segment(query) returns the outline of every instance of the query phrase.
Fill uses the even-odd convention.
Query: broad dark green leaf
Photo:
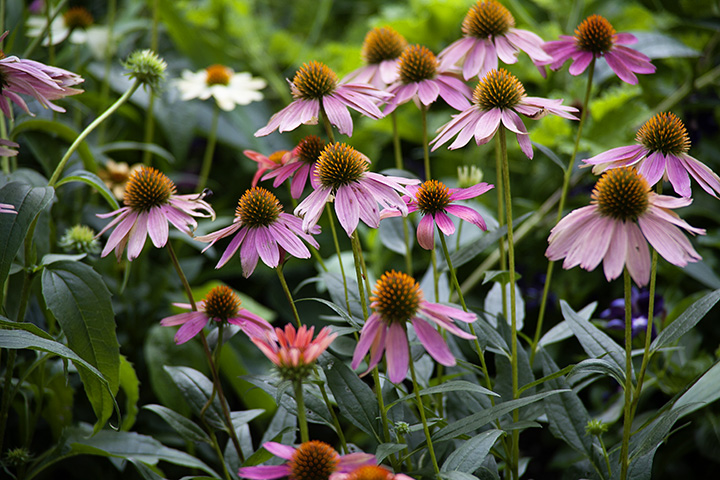
[[[447,459],[442,466],[441,470],[444,472],[451,471],[458,471],[470,474],[479,468],[483,463],[487,454],[495,443],[497,439],[505,433],[501,430],[492,429],[481,433],[470,439],[462,443],[460,447],[453,452]]]
[[[444,471],[440,472],[439,477],[444,480],[478,480],[478,478],[471,474],[461,471],[455,470],[450,471]]]
[[[423,389],[419,392],[421,396],[430,395],[441,393],[461,391],[478,393],[484,395],[499,397],[499,394],[481,386],[467,381],[457,380],[459,381],[448,381],[436,386]],[[397,404],[415,397],[415,394],[409,394],[386,405],[387,410],[388,409]]]
[[[7,319],[6,317],[0,316],[0,326],[12,329],[24,330],[42,338],[49,340],[54,341],[53,337],[35,325],[31,323],[25,322],[17,322]]]
[[[609,361],[604,358],[598,358],[596,359],[586,359],[576,365],[568,375],[568,381],[571,381],[573,376],[597,373],[609,376],[615,379],[621,386],[625,386],[625,372],[621,369],[613,362]]]
[[[672,344],[695,326],[713,307],[720,299],[720,289],[709,293],[698,300],[689,307],[659,334],[652,343],[650,348],[653,353],[661,348]]]
[[[651,424],[647,426],[639,433],[633,436],[630,446],[630,450],[629,457],[631,462],[655,450],[665,440],[676,421],[682,416],[684,411],[692,409],[692,405],[685,405],[683,407],[665,411],[658,416]]]
[[[552,161],[557,165],[564,171],[565,171],[567,167],[553,151],[549,148],[544,145],[535,142],[531,142],[533,146],[539,150]]]
[[[74,170],[72,174],[61,179],[56,185],[57,188],[67,183],[76,182],[84,183],[95,189],[106,201],[110,206],[112,210],[118,210],[120,207],[114,195],[100,178],[96,174],[82,170]]]
[[[453,267],[457,269],[461,266],[473,260],[487,248],[497,243],[501,237],[507,233],[507,225],[493,230],[489,231],[482,236],[478,241],[463,246],[458,250],[452,252],[450,256]],[[437,258],[438,270],[447,270],[447,264],[443,256]]]
[[[405,228],[407,228],[407,234],[411,250],[414,242],[414,229],[411,224],[405,223],[406,227],[402,226],[404,222],[410,222],[409,219],[401,217],[390,217],[380,222],[379,232],[379,236],[383,246],[398,254],[405,255],[408,247],[405,238]]]
[[[60,138],[68,143],[68,147],[79,136],[79,132],[65,124],[56,121],[41,119],[32,119],[17,123],[12,132],[12,140],[22,133],[34,131],[41,131]],[[81,158],[85,169],[93,172],[97,170],[97,165],[93,155],[86,141],[82,141],[76,151],[77,155]],[[58,155],[58,159],[62,155]]]
[[[132,428],[136,419],[138,411],[138,403],[140,395],[140,383],[134,368],[132,364],[128,361],[124,355],[120,355],[120,374],[119,385],[125,395],[125,414],[122,421],[121,430],[128,431]]]
[[[375,456],[378,463],[380,463],[386,458],[408,447],[406,444],[382,443],[377,448],[375,452]]]
[[[67,338],[69,347],[84,359],[99,369],[108,381],[113,395],[117,392],[119,385],[120,366],[119,347],[116,337],[114,315],[109,293],[101,277],[90,266],[80,262],[61,261],[47,265],[42,274],[42,293],[48,307],[56,318]],[[98,418],[95,429],[100,429],[109,418],[112,412],[113,400],[95,378],[79,371],[88,397]]]
[[[290,383],[279,382],[277,378],[266,376],[258,376],[248,375],[243,378],[250,383],[258,387],[276,399],[276,404],[280,405],[289,411],[294,414],[297,408]],[[324,402],[319,398],[312,394],[312,390],[307,385],[305,388],[304,400],[308,422],[323,424],[334,428],[332,416]]]
[[[200,372],[189,367],[177,366],[165,366],[164,370],[168,373],[175,384],[180,390],[183,397],[190,406],[193,413],[199,416],[203,408],[211,398],[213,387],[213,382]],[[214,428],[221,430],[227,430],[226,426],[223,420],[223,412],[219,401],[217,395],[215,395],[212,402],[205,412],[204,417],[208,424]]]
[[[191,442],[204,442],[211,445],[211,440],[203,430],[193,422],[173,410],[163,406],[154,404],[142,406],[143,408],[157,414],[184,439]]]
[[[681,417],[706,406],[720,398],[720,362],[717,362],[709,369],[688,389],[683,393],[673,406],[671,410],[681,410]]]

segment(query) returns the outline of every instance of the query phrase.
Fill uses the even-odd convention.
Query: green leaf
[[[11,140],[15,139],[19,134],[32,131],[41,131],[59,137],[71,145],[80,134],[76,130],[64,124],[55,121],[40,119],[31,119],[16,124],[12,131]],[[81,158],[85,169],[93,172],[97,170],[97,165],[93,155],[86,141],[81,142],[76,151],[77,155]]]
[[[458,250],[451,253],[451,261],[455,269],[473,260],[487,248],[497,243],[501,237],[507,233],[507,226],[503,226],[487,232],[477,241],[463,246]],[[444,257],[437,258],[438,270],[442,271],[447,269],[447,264]]]
[[[110,152],[132,150],[147,151],[163,159],[168,163],[171,164],[175,163],[175,157],[167,150],[154,143],[149,143],[126,141],[122,141],[118,142],[114,142],[105,144],[99,148],[100,152],[106,154]]]
[[[204,442],[208,444],[212,444],[210,439],[206,433],[198,426],[195,423],[174,411],[164,406],[153,404],[143,406],[143,408],[157,414],[184,439],[191,442]]]
[[[69,347],[80,356],[98,369],[108,381],[113,395],[118,391],[120,370],[119,347],[116,337],[114,315],[109,293],[101,277],[90,266],[80,262],[61,261],[47,265],[42,274],[42,292],[48,307],[56,318],[67,338]],[[98,431],[110,417],[114,400],[95,378],[81,370],[80,375],[88,398],[98,419],[95,427]]]
[[[262,409],[253,409],[251,410],[230,412],[232,423],[235,430],[237,430],[244,425],[245,425],[256,418],[266,412]]]
[[[137,403],[139,402],[140,391],[139,387],[140,383],[134,368],[124,355],[120,355],[120,376],[119,383],[120,387],[125,394],[125,402],[126,410],[120,430],[129,431],[132,427],[136,419],[138,411]]]
[[[380,222],[379,231],[379,235],[382,245],[388,249],[398,254],[405,255],[408,247],[405,240],[405,232],[403,222],[409,222],[408,218],[396,217],[390,217]],[[414,236],[412,233],[412,227],[410,226],[407,231],[411,250],[414,242]]]
[[[499,394],[476,384],[466,381],[459,380],[457,381],[448,381],[436,386],[425,388],[420,391],[420,396],[431,395],[441,393],[460,391],[480,393],[480,394],[498,397],[501,396]],[[401,403],[409,399],[414,398],[415,394],[404,395],[405,396],[386,405],[386,409],[389,409],[396,404]]]
[[[17,322],[7,319],[6,317],[0,316],[0,326],[12,329],[24,330],[29,332],[44,339],[50,340],[54,341],[54,338],[49,334],[33,324],[28,322]]]
[[[380,463],[386,458],[408,447],[406,444],[382,443],[377,448],[375,452],[375,456],[378,463]]]
[[[572,381],[572,377],[577,376],[584,376],[584,375],[597,373],[609,376],[615,379],[623,388],[625,384],[625,372],[614,363],[603,358],[599,358],[597,359],[586,359],[576,365],[568,375],[568,381]]]
[[[720,289],[709,293],[695,302],[689,307],[676,319],[665,328],[652,343],[650,349],[652,353],[663,347],[670,345],[680,338],[694,327],[713,307],[720,299]]]
[[[120,207],[114,195],[100,178],[96,174],[83,170],[76,170],[71,173],[73,174],[63,178],[57,182],[56,187],[73,182],[79,182],[84,183],[95,189],[106,201],[110,206],[112,210],[118,210]]]
[[[528,397],[512,400],[498,404],[483,411],[471,415],[463,419],[452,423],[436,432],[433,436],[433,441],[439,442],[444,440],[448,440],[458,436],[467,434],[517,409],[536,402],[550,396],[570,391],[565,389],[539,393]]]
[[[280,405],[291,413],[295,413],[297,410],[295,399],[291,396],[292,390],[289,383],[283,382],[279,382],[277,378],[273,378],[268,376],[258,376],[248,375],[243,378],[250,383],[258,387],[276,399],[276,404]],[[332,416],[324,402],[314,395],[309,393],[313,391],[306,386],[304,398],[308,422],[324,424],[334,428]]]
[[[692,405],[684,405],[683,407],[663,412],[651,424],[646,427],[638,434],[633,437],[630,447],[630,452],[629,457],[631,462],[635,459],[656,450],[669,434],[672,427],[679,418],[683,415],[683,411],[691,409]]]
[[[32,187],[26,184],[17,182],[11,182],[0,188],[0,203],[13,204],[18,214],[0,214],[0,300],[2,300],[3,292],[3,286],[10,270],[13,260],[23,243],[33,219],[50,204],[54,196],[54,190],[50,187]]]
[[[200,372],[189,367],[177,366],[165,366],[164,369],[170,376],[173,381],[180,390],[183,397],[190,406],[192,411],[198,416],[211,397],[213,388],[213,383]],[[208,424],[214,428],[226,431],[227,429],[223,419],[223,413],[217,395],[215,395],[212,402],[205,412],[204,417]]]
[[[453,470],[451,471],[444,471],[439,474],[439,477],[445,480],[478,480],[478,478],[471,474],[461,471]]]
[[[557,165],[565,172],[566,167],[557,155],[549,148],[544,145],[535,142],[531,142],[533,146],[539,150],[552,161]]]
[[[77,254],[73,255],[69,254],[45,254],[39,262],[39,266],[46,266],[56,262],[63,261],[78,261],[86,257],[86,254]]]
[[[684,416],[696,410],[704,407],[720,398],[720,388],[717,387],[720,385],[720,362],[717,362],[709,369],[688,389],[683,393],[673,406],[671,410],[677,410],[682,409],[681,416]],[[685,406],[691,406],[686,410]]]
[[[441,467],[442,472],[453,471],[458,471],[466,473],[471,473],[478,469],[484,462],[485,458],[496,441],[499,437],[505,434],[502,430],[492,429],[483,432],[472,438],[464,442],[457,450],[453,451]]]
[[[563,320],[563,321],[557,324],[544,334],[538,343],[538,347],[543,347],[551,344],[556,343],[571,337],[573,334],[567,322]],[[577,312],[581,318],[590,319],[597,306],[597,302],[592,302],[581,310]]]
[[[701,52],[685,45],[675,38],[664,34],[653,32],[635,32],[634,34],[638,40],[632,48],[643,53],[652,59],[663,58],[696,57],[700,56]]]

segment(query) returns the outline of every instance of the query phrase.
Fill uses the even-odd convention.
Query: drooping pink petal
[[[418,97],[421,103],[426,106],[432,104],[437,98],[440,92],[440,88],[437,83],[433,80],[424,80],[418,83]]]
[[[605,54],[604,57],[608,65],[621,80],[632,85],[636,85],[638,82],[637,76],[630,70],[624,61],[624,58],[611,51]]]
[[[354,352],[351,367],[356,370],[368,352],[372,343],[377,335],[380,328],[385,328],[377,314],[373,313],[367,320],[360,333],[360,337]],[[382,349],[379,354],[382,355]]]
[[[350,136],[352,135],[353,128],[353,124],[351,116],[346,106],[332,95],[330,95],[323,98],[322,104],[324,109],[331,124],[337,126],[340,133]]]
[[[249,467],[241,467],[238,472],[238,475],[242,478],[253,480],[272,480],[288,476],[292,473],[290,468],[287,464],[275,466],[273,465],[261,465]]]
[[[386,355],[388,375],[391,382],[396,383],[403,381],[407,374],[409,362],[409,349],[407,336],[402,323],[393,322],[389,327],[386,340]]]
[[[449,205],[446,209],[447,213],[454,215],[475,225],[484,231],[487,230],[486,224],[483,218],[478,212],[471,208],[466,206],[460,205]]]
[[[456,360],[450,351],[441,334],[425,321],[418,317],[413,317],[412,323],[418,338],[429,354],[439,363],[445,366],[455,366]]]
[[[643,286],[647,284],[649,280],[651,265],[649,250],[647,241],[637,224],[633,223],[628,225],[627,235],[628,233],[628,247],[626,265],[633,281],[639,286]]]
[[[427,250],[432,250],[434,247],[434,224],[433,219],[431,215],[425,215],[421,220],[418,225],[417,232],[417,236],[418,244],[423,248]]]
[[[138,215],[133,227],[128,235],[128,239],[127,256],[130,261],[138,257],[141,252],[147,237],[147,222],[148,212],[140,212]]]
[[[246,278],[250,276],[256,267],[259,257],[256,244],[256,236],[257,230],[249,228],[240,249],[240,256],[243,275]]]
[[[568,70],[571,75],[575,76],[579,75],[585,71],[595,56],[590,52],[582,52],[575,58],[573,62],[570,66]]]
[[[692,194],[689,175],[683,165],[677,157],[671,154],[665,155],[665,156],[668,179],[672,186],[675,192],[684,197],[690,197]]]
[[[265,226],[254,227],[255,236],[254,240],[255,246],[260,258],[267,265],[272,268],[278,267],[279,261],[279,252],[276,240],[271,234],[270,230]]]
[[[351,236],[357,227],[359,220],[359,203],[356,197],[354,190],[348,186],[343,186],[337,189],[335,200],[335,210],[338,220],[348,236]]]
[[[233,238],[228,246],[222,255],[215,268],[218,269],[225,265],[238,249],[247,235],[248,231],[248,227],[242,227],[238,232]]]
[[[437,212],[434,217],[435,222],[442,233],[448,236],[453,234],[455,231],[455,226],[451,219],[443,212]]]
[[[609,243],[609,247],[604,257],[603,264],[604,273],[608,281],[613,280],[619,276],[623,271],[628,253],[629,233],[630,224],[626,222],[617,222],[617,225],[613,232]]]
[[[689,173],[707,193],[717,198],[717,194],[720,193],[720,177],[713,171],[703,163],[686,154],[681,154],[677,156],[678,159]]]
[[[208,322],[209,320],[206,315],[201,312],[193,312],[201,314],[194,317],[179,328],[174,338],[176,344],[182,344],[188,341],[198,334]]]
[[[292,460],[293,457],[296,451],[297,450],[293,447],[285,445],[275,442],[267,442],[263,444],[263,448],[274,455],[281,458],[288,460]]]
[[[163,207],[152,207],[148,213],[148,233],[155,247],[160,248],[164,246],[167,242],[169,233],[168,222],[165,215],[163,215]],[[170,209],[173,207],[168,207],[166,208]]]
[[[639,163],[638,169],[638,173],[644,177],[651,186],[662,180],[666,170],[666,157],[660,152],[655,151],[651,153]]]

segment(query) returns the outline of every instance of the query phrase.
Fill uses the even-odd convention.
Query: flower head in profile
[[[608,281],[617,278],[626,268],[637,285],[642,286],[647,284],[650,274],[650,259],[648,242],[670,263],[682,267],[701,258],[678,226],[694,234],[705,234],[705,230],[692,227],[671,210],[692,203],[691,198],[676,198],[651,192],[647,181],[633,167],[623,167],[606,171],[598,181],[593,191],[591,205],[575,210],[563,218],[551,231],[546,255],[552,262],[564,258],[563,268],[568,269],[578,265],[589,271],[594,270],[602,260],[605,275]]]
[[[286,162],[286,154],[289,153],[285,150],[277,151],[267,156],[252,150],[244,150],[243,153],[246,157],[256,162],[257,164],[257,170],[252,180],[251,186],[255,187],[261,179],[264,174],[269,171],[273,171],[283,166]]]
[[[339,81],[337,75],[323,63],[312,61],[303,65],[290,83],[291,91],[295,100],[289,105],[272,116],[268,124],[256,132],[254,136],[265,136],[276,130],[280,132],[290,131],[303,124],[317,124],[321,107],[332,125],[336,126],[341,134],[352,136],[353,124],[348,108],[349,107],[372,119],[381,119],[383,114],[376,105],[385,101],[390,95],[370,85],[362,83],[344,83]]]
[[[176,345],[185,343],[195,336],[211,321],[236,325],[242,329],[251,339],[257,336],[274,335],[272,327],[267,321],[241,307],[241,302],[237,295],[228,286],[220,285],[211,289],[202,301],[197,304],[198,310],[179,314],[164,318],[159,323],[163,326],[174,326],[181,325],[175,336]],[[175,306],[190,310],[192,309],[191,304],[176,303]]]
[[[68,96],[74,95],[84,92],[80,89],[70,88],[84,81],[79,75],[63,69],[46,65],[29,59],[21,59],[16,56],[6,56],[0,49],[0,103],[0,108],[7,118],[12,116],[10,101],[16,104],[28,114],[33,115],[29,110],[25,100],[19,95],[27,95],[33,97],[44,107],[57,112],[65,112],[65,109],[52,102]],[[1,43],[7,35],[7,31],[0,36]]]
[[[231,68],[224,65],[215,64],[197,72],[192,72],[188,70],[183,71],[180,79],[176,80],[175,84],[181,93],[181,100],[185,101],[196,98],[206,100],[212,96],[217,103],[218,107],[225,111],[232,111],[236,105],[246,105],[263,99],[263,94],[259,92],[267,85],[265,79],[254,77],[248,72],[235,73]]]
[[[388,376],[393,383],[401,382],[407,374],[409,363],[409,348],[406,327],[407,322],[411,322],[419,340],[435,361],[446,366],[454,366],[456,362],[443,337],[428,321],[461,338],[470,339],[475,337],[456,326],[453,319],[469,323],[476,321],[476,315],[453,307],[425,301],[419,285],[410,275],[394,271],[384,273],[377,282],[371,298],[371,307],[373,311],[362,328],[359,341],[353,356],[352,369],[357,368],[366,354],[370,352],[368,371],[377,365],[385,351]]]
[[[149,234],[153,244],[158,248],[165,246],[169,236],[168,222],[184,233],[191,235],[198,224],[193,217],[215,218],[215,214],[211,206],[203,200],[205,194],[176,195],[176,186],[166,175],[151,167],[143,167],[132,173],[127,183],[123,201],[124,207],[106,214],[98,214],[100,218],[116,217],[98,233],[98,237],[114,227],[101,254],[102,258],[114,249],[118,262],[126,245],[128,261],[138,257]]]
[[[403,216],[407,215],[407,206],[398,193],[408,193],[404,186],[420,182],[399,177],[392,177],[368,171],[369,161],[367,157],[345,143],[335,143],[327,145],[320,155],[314,172],[316,189],[296,207],[295,214],[303,218],[302,225],[306,231],[316,225],[327,202],[334,201],[336,216],[349,237],[353,234],[360,220],[373,228],[377,228],[380,221],[378,203],[385,207],[398,209]]]
[[[167,63],[153,51],[148,49],[138,50],[131,53],[123,63],[124,67],[128,70],[127,75],[154,91],[159,89],[166,76]]]
[[[308,179],[316,186],[317,178],[315,174],[317,166],[317,162],[326,145],[325,141],[314,135],[309,135],[302,139],[292,151],[286,152],[282,159],[282,165],[263,176],[263,180],[274,178],[273,187],[276,188],[291,176],[293,177],[291,183],[291,197],[296,199],[300,197],[307,183]]]
[[[461,64],[464,80],[477,76],[483,77],[491,70],[498,68],[498,58],[507,64],[517,63],[517,54],[523,50],[537,66],[548,64],[553,59],[542,48],[544,41],[537,35],[529,31],[515,28],[515,21],[509,10],[495,0],[481,0],[471,7],[462,24],[463,38],[450,45],[439,54],[440,63],[446,69]]]
[[[634,285],[631,290],[631,319],[632,337],[646,333],[648,320],[649,308],[649,292],[647,288],[638,289]],[[607,320],[605,327],[611,330],[624,330],[625,326],[625,302],[624,298],[617,298],[611,302],[610,307],[604,310],[600,313],[599,318]],[[664,300],[662,296],[655,294],[653,309],[653,318],[663,320],[666,314],[664,306]],[[654,324],[651,331],[651,335],[653,338],[657,334]]]
[[[76,6],[70,8],[61,15],[55,16],[50,25],[46,30],[48,17],[44,15],[30,15],[26,23],[26,35],[31,38],[35,38],[47,32],[45,37],[42,41],[43,46],[55,45],[60,43],[67,39],[72,43],[77,44],[84,44],[88,42],[87,30],[93,25],[94,19],[91,13],[85,8],[81,6]]]
[[[433,151],[454,137],[458,138],[447,148],[452,149],[463,147],[474,137],[478,145],[487,144],[501,125],[516,134],[519,145],[528,158],[533,158],[533,151],[527,130],[518,113],[534,119],[539,118],[549,113],[568,119],[578,120],[571,112],[577,112],[576,108],[562,105],[562,99],[556,100],[527,96],[523,86],[516,77],[504,69],[490,71],[478,84],[473,93],[473,106],[454,116],[452,120],[440,128],[439,134],[430,143]]]
[[[77,224],[66,229],[58,244],[66,253],[82,253],[90,255],[98,255],[101,251],[101,247],[94,230],[86,225]]]
[[[720,177],[703,163],[689,155],[690,141],[687,131],[682,121],[671,112],[656,114],[638,130],[636,137],[637,144],[612,149],[584,161],[587,165],[593,165],[593,173],[598,174],[609,169],[632,165],[645,177],[651,186],[663,179],[669,180],[675,192],[684,197],[691,197],[690,175],[696,180],[703,190],[716,197],[720,190]]]
[[[317,338],[313,339],[314,327],[308,329],[306,325],[302,325],[296,330],[292,324],[286,324],[284,330],[276,327],[274,334],[259,335],[251,338],[252,342],[275,364],[283,380],[301,381],[311,374],[316,360],[328,347],[337,336],[337,334],[332,333],[329,327],[321,328]]]
[[[0,203],[0,213],[18,214],[16,213],[19,213],[15,210],[15,206],[11,204]]]
[[[100,177],[116,198],[120,200],[124,198],[126,185],[134,172],[141,169],[143,165],[138,163],[131,166],[125,162],[116,162],[112,160],[108,160],[104,167],[99,168],[97,174]]]
[[[366,65],[348,74],[342,81],[346,82],[367,83],[379,89],[383,89],[388,85],[396,81],[399,74],[398,69],[399,57],[407,46],[406,39],[391,27],[382,27],[370,30],[365,37],[362,49],[362,56]]]
[[[287,477],[293,480],[337,480],[339,475],[348,473],[360,467],[377,463],[374,455],[358,452],[340,456],[336,450],[324,442],[314,440],[300,444],[297,448],[274,442],[267,442],[262,445],[266,450],[276,456],[288,461],[282,465],[263,465],[240,468],[238,474],[241,478],[255,480],[270,480]]]
[[[441,67],[435,55],[426,47],[422,45],[413,45],[406,48],[401,55],[398,69],[399,78],[386,89],[395,96],[389,101],[383,113],[387,115],[396,109],[398,105],[414,100],[418,106],[426,107],[435,102],[439,96],[451,106],[457,110],[463,110],[469,106],[471,91],[468,86],[449,71]]]
[[[229,236],[233,237],[215,268],[221,268],[240,248],[240,256],[244,277],[250,277],[260,259],[271,268],[277,267],[286,252],[297,258],[309,258],[311,254],[301,239],[315,247],[320,247],[312,236],[301,228],[301,219],[284,212],[276,196],[262,187],[253,187],[245,192],[239,200],[233,223],[229,226],[207,235],[196,237],[197,241],[210,242],[203,252],[220,239]],[[319,233],[319,226],[309,232],[315,234]]]
[[[479,196],[494,187],[484,182],[468,188],[454,188],[450,189],[442,182],[435,180],[429,180],[420,185],[411,185],[406,187],[411,196],[403,198],[408,204],[408,212],[420,211],[423,216],[418,226],[417,233],[418,242],[423,249],[430,250],[434,248],[434,225],[437,225],[441,233],[445,235],[452,235],[455,231],[455,226],[448,214],[452,215],[469,222],[486,231],[485,221],[477,211],[467,206],[455,204],[456,201],[469,199]],[[399,210],[386,209],[381,212],[381,219],[400,215]]]
[[[366,465],[356,469],[347,474],[337,474],[333,480],[414,480],[406,474],[393,474],[387,467],[380,465]]]
[[[573,60],[568,72],[572,75],[578,75],[585,71],[594,58],[604,58],[608,65],[619,78],[626,83],[635,85],[639,82],[635,73],[646,74],[654,73],[656,69],[647,56],[624,45],[637,43],[637,38],[630,33],[617,33],[610,23],[604,17],[595,14],[585,19],[575,30],[575,36],[560,36],[561,40],[546,42],[543,48],[552,58],[551,69],[557,70],[569,59]]]

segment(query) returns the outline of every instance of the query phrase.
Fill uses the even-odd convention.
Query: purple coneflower
[[[252,180],[251,186],[256,187],[261,178],[267,171],[273,171],[285,165],[286,161],[286,154],[289,153],[285,150],[277,151],[267,156],[252,150],[244,150],[243,153],[246,157],[254,161],[258,164],[256,172]]]
[[[164,318],[159,323],[163,326],[173,326],[182,325],[175,334],[175,344],[185,343],[199,333],[211,320],[216,322],[233,324],[241,328],[251,339],[258,336],[274,335],[272,327],[267,321],[241,307],[241,302],[237,295],[228,287],[224,285],[220,285],[213,288],[197,306],[198,310],[179,314]],[[186,309],[192,309],[191,304],[176,303],[175,306]]]
[[[398,79],[398,74],[399,57],[407,46],[407,42],[404,37],[390,27],[373,28],[367,33],[362,48],[362,57],[366,65],[352,72],[343,78],[343,82],[367,83],[381,90]]]
[[[483,77],[491,70],[498,68],[498,58],[507,64],[516,64],[518,51],[524,51],[538,67],[549,63],[552,59],[542,48],[544,41],[537,35],[528,31],[514,28],[515,21],[512,15],[505,7],[495,0],[481,0],[471,7],[462,24],[463,38],[455,42],[443,50],[437,57],[444,68],[451,68],[461,61],[463,76],[466,80],[476,76]]]
[[[407,375],[409,364],[409,348],[406,330],[406,322],[411,322],[420,341],[430,355],[439,363],[446,366],[454,366],[456,361],[440,333],[425,320],[429,320],[452,334],[465,339],[473,339],[474,336],[464,331],[454,324],[453,318],[468,323],[476,321],[476,315],[453,307],[425,301],[419,285],[411,276],[401,272],[390,271],[384,273],[377,282],[371,298],[371,307],[373,311],[362,328],[359,341],[354,353],[351,365],[353,369],[357,368],[366,354],[370,351],[369,371],[377,365],[386,351],[388,378],[394,383],[401,382]]]
[[[474,135],[477,145],[487,144],[497,131],[501,124],[516,135],[519,145],[528,158],[533,158],[533,150],[528,133],[518,113],[534,119],[539,118],[549,113],[572,120],[578,119],[569,112],[577,112],[576,108],[562,105],[562,99],[556,100],[526,96],[525,89],[516,77],[504,69],[490,71],[478,84],[473,93],[473,105],[457,115],[440,129],[438,136],[430,142],[433,151],[456,135],[456,140],[447,148],[452,149],[464,147]]]
[[[339,82],[336,74],[324,64],[316,61],[312,61],[303,65],[290,83],[291,90],[295,100],[289,105],[272,116],[268,125],[256,131],[255,136],[265,136],[277,130],[281,133],[292,130],[303,124],[317,124],[321,107],[331,124],[335,125],[342,134],[352,136],[353,123],[347,106],[373,119],[381,119],[383,114],[376,105],[385,101],[390,95],[368,84]]]
[[[314,135],[304,137],[293,150],[285,153],[282,159],[281,166],[279,166],[263,176],[262,180],[266,180],[274,178],[273,187],[276,188],[284,182],[288,177],[293,176],[291,183],[291,196],[296,199],[300,197],[309,178],[314,187],[317,187],[316,183],[316,165],[321,153],[326,145],[325,141]]]
[[[32,96],[45,107],[57,112],[65,112],[64,108],[54,104],[52,101],[84,92],[80,89],[69,88],[84,81],[79,75],[63,69],[46,65],[29,59],[21,59],[16,56],[5,57],[4,53],[0,50],[0,95],[8,100],[0,101],[0,108],[6,117],[11,117],[12,113],[9,102],[14,102],[27,113],[33,115],[20,94]],[[8,35],[7,31],[0,36],[0,43]]]
[[[705,230],[690,226],[670,210],[689,205],[693,200],[689,198],[676,198],[651,192],[647,181],[632,166],[608,170],[598,181],[593,191],[591,205],[575,210],[563,218],[551,231],[546,256],[553,262],[565,257],[563,268],[568,269],[578,265],[589,271],[595,269],[603,260],[603,270],[608,281],[618,278],[625,266],[638,286],[647,285],[650,273],[650,258],[647,241],[670,263],[682,267],[701,258],[678,226],[694,234],[705,234]]]
[[[298,258],[309,258],[311,254],[300,239],[304,240],[316,248],[320,247],[313,237],[301,228],[301,219],[284,212],[276,196],[262,187],[253,187],[245,192],[238,202],[234,219],[231,225],[215,232],[195,238],[202,242],[210,242],[203,252],[221,238],[233,235],[234,236],[215,268],[221,268],[240,248],[240,257],[244,276],[249,277],[255,269],[259,258],[269,267],[274,268],[279,265],[282,252],[286,252]],[[319,226],[309,233],[319,234]]]
[[[486,230],[486,225],[484,220],[478,212],[468,206],[452,204],[459,200],[464,200],[476,197],[495,187],[484,182],[468,188],[454,188],[450,189],[440,181],[434,180],[429,180],[420,185],[411,185],[406,188],[412,196],[403,198],[408,204],[408,212],[420,211],[424,216],[418,224],[417,235],[418,242],[423,249],[430,250],[434,248],[434,224],[444,235],[452,235],[455,231],[455,226],[448,214],[458,217]],[[384,209],[381,213],[381,218],[399,216],[400,212],[394,209]]]
[[[684,124],[675,114],[669,112],[656,114],[638,130],[636,137],[638,144],[615,148],[591,158],[583,160],[586,164],[593,165],[593,173],[598,174],[611,168],[634,165],[652,186],[662,179],[669,180],[675,192],[684,197],[692,196],[689,175],[693,177],[704,190],[715,197],[720,193],[720,177],[704,164],[688,154],[690,146],[690,140]]]
[[[114,249],[118,262],[127,245],[127,259],[132,260],[138,257],[149,234],[154,245],[158,248],[165,246],[169,236],[168,222],[184,233],[191,235],[198,222],[192,217],[208,217],[215,218],[215,214],[211,206],[203,200],[204,194],[175,195],[176,189],[174,183],[165,175],[152,167],[143,167],[132,173],[126,185],[123,202],[125,206],[115,211],[97,216],[103,218],[116,217],[98,233],[98,237],[115,226],[101,254],[102,258]]]
[[[419,105],[426,107],[435,102],[440,95],[450,106],[458,110],[463,110],[469,106],[471,91],[467,85],[448,70],[441,68],[435,55],[426,47],[422,45],[413,45],[406,48],[401,55],[399,65],[399,79],[389,86],[387,91],[395,96],[389,102],[383,113],[388,116],[397,106],[405,103],[412,99]]]
[[[568,59],[573,59],[568,71],[572,75],[578,75],[585,71],[593,59],[603,57],[616,75],[624,82],[635,85],[639,81],[634,73],[647,74],[655,73],[656,67],[650,63],[649,57],[624,45],[637,43],[637,39],[634,35],[627,33],[617,33],[610,23],[604,17],[595,14],[585,19],[575,30],[575,36],[560,36],[561,40],[546,42],[543,49],[552,56],[551,69],[556,70],[562,66]]]
[[[314,440],[300,444],[297,448],[274,442],[265,442],[262,447],[274,455],[289,461],[282,465],[262,465],[247,467],[241,467],[238,472],[239,477],[255,480],[270,480],[285,477],[295,480],[335,480],[339,474],[346,474],[360,467],[377,463],[374,455],[359,452],[345,455],[339,455],[336,450],[324,442]]]
[[[418,180],[387,176],[368,171],[369,159],[353,148],[343,143],[333,143],[326,146],[319,157],[314,174],[317,188],[295,208],[294,213],[303,218],[302,227],[306,231],[316,225],[327,202],[333,200],[336,214],[341,225],[350,237],[361,220],[372,228],[378,228],[380,219],[379,215],[378,202],[385,207],[398,209],[403,216],[407,215],[407,206],[398,193],[408,193],[403,185],[419,183]]]

